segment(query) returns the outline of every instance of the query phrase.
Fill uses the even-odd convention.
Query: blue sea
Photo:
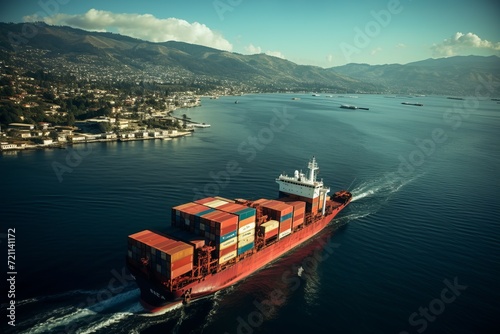
[[[85,144],[59,149],[0,154],[1,196],[1,247],[4,258],[4,277],[15,271],[15,284],[7,284],[0,295],[3,311],[15,300],[15,327],[9,326],[5,312],[1,323],[2,333],[424,333],[497,333],[500,327],[500,141],[500,105],[488,98],[471,97],[456,101],[442,96],[325,95],[297,94],[259,94],[215,99],[203,98],[201,107],[175,111],[180,116],[185,113],[195,121],[211,124],[211,128],[197,129],[192,135],[167,141],[157,140]],[[170,207],[206,196],[255,199],[277,197],[276,177],[282,172],[307,171],[307,162],[314,155],[320,167],[319,177],[334,191],[348,188],[354,195],[353,201],[319,236],[241,282],[210,297],[158,314],[146,314],[139,303],[139,291],[125,268],[126,236],[144,229],[161,230],[170,224]],[[9,228],[15,230],[15,268],[6,267]],[[370,110],[340,109],[341,104],[356,105]],[[420,103],[424,106],[405,105],[401,102]],[[15,296],[7,296],[13,288]]]

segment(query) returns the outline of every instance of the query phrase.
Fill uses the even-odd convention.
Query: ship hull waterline
[[[259,270],[288,252],[310,239],[324,229],[333,219],[348,203],[348,202],[335,208],[332,213],[309,225],[283,238],[277,242],[268,246],[257,253],[253,255],[241,260],[230,267],[220,272],[206,276],[204,278],[187,285],[181,290],[171,292],[162,285],[143,276],[143,274],[133,268],[129,268],[141,292],[141,303],[146,310],[153,313],[174,307],[182,303],[184,291],[190,290],[190,300],[192,301],[213,294],[234,284]]]

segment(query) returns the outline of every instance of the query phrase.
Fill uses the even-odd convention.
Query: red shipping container
[[[167,275],[170,274],[170,278],[172,279],[187,273],[191,271],[192,269],[192,264],[188,264],[184,266],[170,272],[167,271]]]
[[[256,207],[262,205],[262,203],[268,202],[270,200],[266,199],[262,199],[264,198],[260,199],[259,199],[252,202],[251,207],[255,208]]]
[[[282,222],[281,222],[279,227],[280,231],[283,231],[291,228],[292,224],[292,220],[290,219],[287,220]]]
[[[264,239],[268,239],[272,237],[277,235],[278,233],[278,229],[274,229],[269,231],[265,233],[264,234]]]
[[[218,258],[220,258],[236,250],[238,245],[237,244],[233,244],[235,245],[232,245],[216,252],[217,254],[218,252]]]
[[[240,228],[247,225],[255,222],[256,220],[255,216],[251,216],[251,217],[241,220],[240,221],[238,225],[239,227]]]
[[[187,203],[173,207],[172,210],[176,210],[181,211],[194,205],[196,203],[190,202]]]
[[[177,242],[178,241],[171,239],[167,239],[169,240],[164,240],[160,242],[157,244],[153,245],[153,247],[159,250],[165,247],[167,247]]]
[[[303,225],[304,219],[305,218],[300,218],[295,220],[293,220],[292,227],[294,228],[301,225],[302,223]]]
[[[131,239],[136,240],[142,236],[153,233],[149,230],[144,230],[139,232],[138,232],[134,234],[127,236]]]
[[[206,198],[201,199],[194,201],[194,202],[198,204],[205,204],[213,201],[217,199],[213,197],[208,197]]]
[[[237,229],[237,225],[235,224],[236,225],[226,227],[221,230],[219,235],[219,236],[223,236],[232,232],[236,231]]]
[[[294,215],[294,220],[304,218],[305,214],[306,213],[301,213],[299,214],[295,216]]]
[[[188,256],[183,258],[182,258],[170,264],[170,270],[172,271],[184,266],[188,264],[193,264],[193,256]]]

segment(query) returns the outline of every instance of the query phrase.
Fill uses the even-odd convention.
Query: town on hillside
[[[34,72],[23,72],[0,61],[0,151],[39,148],[63,147],[67,145],[100,141],[117,141],[156,139],[168,139],[189,134],[196,127],[206,127],[210,125],[197,123],[185,115],[175,116],[173,112],[178,109],[201,106],[200,96],[191,91],[171,92],[158,86],[142,82],[126,83],[112,87],[86,80],[80,81],[62,79],[42,70]]]

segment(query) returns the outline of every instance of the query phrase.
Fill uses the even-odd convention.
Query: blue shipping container
[[[291,219],[293,217],[293,213],[294,212],[290,213],[281,217],[280,222],[282,222],[288,219]]]
[[[221,243],[227,240],[236,236],[237,234],[237,230],[234,231],[226,234],[227,235],[220,236],[219,241],[219,243]]]
[[[245,252],[250,250],[254,248],[254,242],[253,242],[251,243],[250,243],[240,248],[238,248],[237,253],[239,255],[245,253]]]

